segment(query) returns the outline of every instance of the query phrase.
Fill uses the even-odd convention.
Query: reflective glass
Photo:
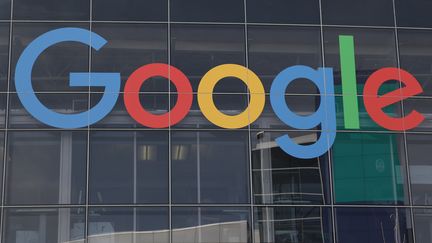
[[[86,200],[86,168],[87,132],[55,131],[15,131],[8,133],[8,141],[6,187],[6,200],[8,205],[59,204],[83,204]]]
[[[0,23],[0,91],[7,91],[8,73],[9,63],[8,65],[9,59],[9,24],[5,23]],[[0,17],[1,15],[1,5],[2,1],[0,0]]]
[[[341,133],[337,133],[336,140],[332,148],[332,154],[335,202],[341,204],[404,204],[408,203],[408,190],[406,180],[404,141],[401,134],[379,133]]]
[[[413,211],[414,222],[415,232],[415,242],[418,243],[427,243],[432,242],[432,237],[431,230],[430,230],[432,226],[432,211],[429,207],[429,209],[418,208],[414,208]]]
[[[400,242],[413,243],[411,217],[408,209],[400,208],[337,208],[335,217],[337,237],[339,243],[353,243],[376,242]]]
[[[122,82],[121,91],[123,91],[125,82],[135,70],[144,65],[152,63],[168,63],[168,38],[167,25],[149,24],[117,24],[95,23],[91,29],[109,41],[104,47],[97,51],[92,50],[92,71],[97,72],[120,72]],[[155,77],[148,80],[143,84],[142,92],[168,92],[168,80],[159,77]],[[103,91],[103,88],[92,87],[92,91]],[[122,2],[121,5],[128,6]]]
[[[129,208],[119,207],[95,207],[89,209],[88,235],[88,243],[99,243],[103,242],[116,243],[135,243],[133,242],[158,243],[169,242],[169,225],[168,208],[156,207]]]
[[[322,0],[323,24],[330,25],[347,25],[370,26],[394,26],[394,13],[392,0],[364,0],[360,1],[352,0]]]
[[[222,64],[236,64],[245,65],[245,32],[243,26],[231,25],[183,25],[177,24],[171,26],[171,64],[179,69],[186,74],[192,84],[193,90],[197,91],[199,82],[203,76],[211,69]],[[243,82],[235,78],[224,78],[218,84],[215,89],[215,93],[226,92],[246,92],[246,88]],[[220,2],[218,1],[210,1],[213,2]]]
[[[259,76],[264,85],[266,92],[269,93],[271,85],[276,75],[286,68],[296,65],[306,65],[315,69],[322,66],[320,29],[313,27],[298,27],[276,26],[248,26],[248,42],[249,68]],[[314,94],[318,92],[316,87],[312,82],[305,79],[298,79],[291,84],[286,91],[287,93]],[[267,1],[259,1],[264,3]]]
[[[32,84],[35,91],[63,91],[67,92],[82,91],[87,91],[89,87],[70,87],[69,82],[69,76],[70,72],[88,72],[89,68],[89,47],[80,43],[70,42],[63,42],[50,47],[39,56],[32,70]],[[24,49],[36,38],[44,33],[58,28],[69,27],[75,27],[88,29],[88,25],[84,24],[50,23],[15,23],[13,27],[12,64],[11,73],[13,78],[15,73],[15,66]],[[14,78],[11,79],[11,91],[15,91]]]
[[[172,143],[172,152],[171,156],[172,168],[172,197],[173,203],[201,203],[205,204],[222,203],[246,203],[249,201],[248,150],[248,137],[247,132],[239,131],[173,131],[171,135]]]
[[[407,134],[407,148],[409,165],[411,185],[411,189],[413,204],[418,205],[432,205],[432,181],[431,177],[432,169],[432,163],[430,160],[430,152],[432,148],[432,136],[424,134]]]
[[[330,209],[315,207],[258,207],[254,209],[255,217],[255,241],[262,243],[280,243],[282,242],[303,243],[313,242],[332,243],[332,228],[331,213]]]
[[[252,147],[253,183],[254,200],[255,204],[311,204],[316,205],[325,204],[328,200],[328,155],[326,154],[321,157],[313,159],[298,159],[286,153],[274,142],[276,138],[287,134],[287,132],[263,132],[251,133]],[[307,133],[293,132],[288,134],[295,142],[301,145],[306,145],[316,142],[318,134],[311,132]]]
[[[425,0],[395,0],[396,12],[397,25],[407,27],[432,27],[432,22],[430,18],[430,13],[432,10],[432,2]]]
[[[100,131],[90,133],[90,180],[89,178],[90,202],[93,204],[99,204],[168,203],[168,132],[160,131],[144,131],[130,132]]]
[[[90,0],[14,0],[13,4],[14,8],[14,19],[23,20],[75,20],[88,21],[90,14]]]
[[[218,1],[210,0],[170,0],[171,21],[190,22],[244,22],[244,0],[216,0]]]
[[[257,23],[274,23],[297,24],[319,24],[320,22],[319,1],[315,0],[293,0],[289,1],[279,0],[246,0],[247,10],[247,18],[248,22]]]
[[[5,20],[10,20],[10,14],[11,16],[10,11],[11,10],[10,3],[11,5],[10,0],[0,0],[0,19]]]
[[[395,37],[394,31],[386,29],[373,29],[357,28],[353,29],[343,28],[324,28],[324,41],[325,65],[334,69],[335,93],[339,94],[342,92],[341,81],[341,70],[339,44],[339,35],[351,35],[354,37],[355,55],[356,67],[357,89],[358,95],[362,95],[364,84],[371,74],[377,70],[386,67],[397,67],[397,63]],[[383,89],[391,91],[399,87],[399,83],[388,82],[390,83],[384,85]],[[365,3],[359,2],[357,2],[363,4]]]
[[[85,243],[85,208],[41,208],[37,209],[33,208],[10,208],[5,210],[5,217],[3,241],[5,242],[18,243],[49,243],[68,242]]]
[[[63,114],[74,114],[84,112],[88,110],[88,94],[82,93],[72,94],[64,93],[60,94],[48,93],[38,93],[36,95],[42,104],[48,108],[56,112]],[[11,93],[9,99],[10,97],[9,114],[9,124],[8,124],[10,128],[54,128],[37,120],[31,115],[28,112],[23,106],[16,93]]]
[[[93,19],[96,20],[121,21],[168,21],[167,16],[168,0],[124,0],[120,1],[116,0],[93,0]]]
[[[251,228],[250,212],[249,208],[243,207],[213,207],[209,208],[203,207],[172,207],[172,224],[173,230],[172,235],[173,243],[214,243],[218,242],[229,243],[252,243],[250,230]]]
[[[432,71],[430,67],[430,63],[432,62],[432,47],[429,45],[432,41],[432,31],[414,30],[399,30],[398,33],[399,47],[401,67],[402,69],[406,70],[415,76],[415,77],[420,83],[424,91],[418,96],[432,96]]]

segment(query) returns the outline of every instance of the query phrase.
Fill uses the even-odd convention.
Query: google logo
[[[287,153],[295,157],[304,159],[318,157],[327,152],[334,142],[336,135],[336,120],[333,70],[327,67],[315,69],[307,66],[297,65],[282,70],[273,81],[270,91],[270,103],[276,116],[284,123],[296,129],[311,129],[317,126],[321,127],[322,132],[319,138],[314,144],[306,145],[297,144],[287,135],[276,138],[276,143]],[[18,96],[26,110],[34,117],[41,122],[54,127],[66,129],[85,127],[99,121],[111,112],[119,96],[120,88],[120,73],[108,73],[90,72],[84,73],[74,72],[70,73],[70,87],[89,86],[104,87],[104,93],[99,103],[87,111],[75,114],[65,114],[54,112],[40,102],[32,86],[32,69],[38,58],[47,48],[62,42],[77,42],[90,46],[97,51],[103,47],[107,42],[104,38],[89,30],[77,28],[60,28],[43,34],[30,43],[23,52],[16,65],[15,84]],[[160,63],[155,63],[141,66],[130,75],[124,88],[124,104],[130,116],[139,123],[149,128],[165,128],[177,124],[189,113],[193,100],[193,92],[190,82],[184,73],[175,67]],[[236,129],[244,127],[255,121],[262,113],[265,103],[265,92],[262,82],[254,72],[243,66],[235,64],[223,64],[210,69],[202,78],[198,87],[197,98],[199,106],[204,116],[211,122],[220,127],[228,129]],[[407,98],[422,93],[423,89],[414,76],[399,68],[388,67],[377,70],[366,81],[363,92],[364,105],[371,118],[379,125],[389,130],[402,131],[414,128],[423,122],[425,116],[414,110],[402,117],[393,117],[383,112],[384,108]],[[359,121],[354,50],[354,41],[352,36],[340,36],[340,47],[344,117],[344,124],[346,129],[360,129]],[[139,90],[145,81],[156,76],[167,78],[175,85],[178,94],[177,103],[169,112],[159,115],[152,114],[144,109],[139,100]],[[228,115],[221,112],[215,105],[213,98],[213,91],[217,83],[225,77],[236,77],[248,87],[250,95],[248,107],[238,115]],[[292,81],[300,78],[311,80],[319,90],[321,102],[318,108],[313,114],[305,116],[298,115],[289,108],[285,100],[285,92]],[[380,88],[384,83],[396,80],[401,83],[401,88],[379,95]]]

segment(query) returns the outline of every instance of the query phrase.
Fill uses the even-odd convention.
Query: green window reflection
[[[334,178],[334,186],[335,202],[342,204],[362,204],[366,203],[381,204],[404,204],[406,191],[404,180],[405,168],[404,170],[403,141],[398,134],[363,133],[339,133],[337,137],[332,150]]]

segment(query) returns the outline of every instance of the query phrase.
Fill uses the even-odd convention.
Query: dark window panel
[[[335,94],[342,94],[341,79],[341,70],[339,44],[339,35],[350,35],[354,37],[355,55],[356,66],[357,90],[358,95],[362,95],[365,82],[373,72],[385,67],[397,67],[396,44],[394,30],[382,29],[373,29],[357,28],[353,29],[343,28],[328,28],[324,28],[324,41],[325,65],[334,69],[334,74]],[[391,81],[393,82],[386,82],[380,92],[387,92],[392,91],[400,87],[399,82]]]
[[[335,202],[339,204],[347,204],[351,205],[356,204],[388,204],[399,205],[408,203],[408,186],[406,180],[406,168],[404,142],[402,134],[378,133],[338,133],[332,148],[332,155],[334,183]]]
[[[289,67],[296,65],[306,65],[316,69],[322,66],[321,43],[320,29],[313,27],[261,26],[248,26],[248,42],[249,64],[250,69],[258,75],[263,83],[266,92],[270,92],[271,85],[274,79],[280,72]],[[286,92],[289,93],[312,94],[318,93],[317,89],[311,81],[304,79],[298,79],[291,84]],[[267,1],[261,1],[264,3]]]
[[[63,114],[75,114],[87,111],[88,109],[88,94],[82,93],[65,93],[61,94],[47,93],[37,93],[36,95],[40,102],[48,108],[55,112]],[[8,126],[11,128],[54,128],[35,119],[23,106],[16,93],[11,93],[9,99],[10,99],[9,116]],[[28,95],[27,93],[22,95]]]
[[[171,21],[188,22],[239,22],[244,23],[244,0],[220,0],[216,1],[212,0],[170,0]]]
[[[315,143],[319,135],[315,132],[251,132],[252,145],[253,183],[254,200],[255,204],[308,204],[319,205],[328,203],[329,199],[328,193],[329,189],[328,185],[329,181],[328,172],[328,155],[326,154],[321,157],[313,159],[300,159],[293,157],[286,153],[274,142],[276,138],[287,134],[292,140],[300,145],[309,145]]]
[[[34,209],[28,208],[22,209],[10,208],[5,211],[5,223],[3,241],[6,242],[51,242],[83,242],[85,239],[85,208],[48,208]]]
[[[347,25],[370,26],[394,26],[394,17],[393,4],[392,0],[382,0],[378,1],[374,0],[365,0],[361,1],[353,0],[322,0],[323,24],[328,25]]]
[[[432,2],[425,0],[395,0],[396,12],[397,25],[407,27],[432,27],[432,21],[430,18],[430,13],[432,10]]]
[[[199,82],[206,73],[211,69],[219,65],[229,63],[234,64],[245,65],[245,35],[243,26],[231,25],[178,25],[172,25],[171,32],[171,64],[184,72],[191,82],[194,91],[197,92]],[[242,81],[235,78],[225,78],[220,81],[215,88],[215,93],[228,92],[246,92],[246,86]],[[171,90],[174,91],[173,87]]]
[[[88,243],[108,242],[116,243],[135,242],[169,242],[169,225],[168,208],[160,207],[144,207],[140,208],[112,207],[95,207],[89,209],[89,230]]]
[[[8,74],[9,64],[9,24],[5,23],[1,23],[0,26],[0,91],[7,91]],[[0,6],[0,11],[1,11],[1,5]],[[0,12],[0,16],[1,16],[1,12]],[[1,4],[1,0],[0,3]]]
[[[421,208],[414,208],[413,215],[414,219],[415,235],[416,243],[427,243],[432,242],[432,237],[431,233],[430,228],[432,225],[432,213],[431,209]]]
[[[88,72],[89,68],[89,47],[80,43],[70,42],[63,42],[48,48],[37,60],[32,71],[32,81],[33,87],[36,92],[47,91],[63,91],[67,92],[82,91],[87,91],[89,87],[70,87],[69,82],[69,76],[71,72]],[[69,27],[74,27],[88,29],[88,25],[82,24],[36,23],[16,23],[13,28],[12,65],[12,74],[10,87],[11,91],[15,91],[15,82],[14,78],[15,72],[15,66],[24,49],[36,38],[45,33],[54,29]]]
[[[375,242],[400,242],[413,243],[411,219],[411,215],[409,209],[399,208],[337,208],[335,217],[337,237],[339,243],[352,243]]]
[[[209,208],[203,207],[172,207],[172,224],[173,230],[172,235],[173,243],[195,242],[198,243],[213,242],[236,243],[251,243],[251,222],[250,209],[243,207],[213,207]]]
[[[432,205],[432,181],[430,175],[432,171],[432,165],[429,154],[432,148],[432,139],[431,135],[421,134],[407,134],[407,147],[411,184],[411,189],[413,204],[418,205]]]
[[[90,0],[14,0],[14,19],[23,20],[73,20],[88,21],[90,14]]]
[[[135,121],[131,116],[126,109],[124,101],[124,93],[120,93],[118,97],[117,101],[114,107],[107,116],[106,115],[103,119],[92,125],[92,127],[99,128],[148,128]],[[160,115],[164,114],[168,112],[169,98],[168,94],[145,93],[141,93],[137,95],[139,95],[142,107],[147,111],[151,113],[156,115]],[[99,102],[103,95],[114,95],[114,94],[92,93],[91,96],[91,107],[95,106]]]
[[[132,73],[143,65],[154,63],[168,63],[168,40],[167,25],[149,24],[117,24],[95,23],[91,30],[105,38],[108,42],[104,47],[97,51],[92,50],[92,71],[97,72],[120,72],[122,82],[121,89],[123,92],[125,83]],[[168,80],[160,77],[155,77],[145,81],[141,89],[144,92],[168,92]],[[104,88],[92,87],[92,91],[103,91]]]
[[[409,72],[414,75],[421,85],[424,91],[418,96],[432,96],[432,70],[430,64],[432,61],[432,47],[429,45],[432,41],[432,31],[412,30],[398,30],[398,36],[401,68]]]
[[[128,0],[124,1],[112,0],[93,0],[93,20],[112,21],[167,21],[168,19],[167,8],[168,10],[168,0]]]
[[[111,204],[154,203],[168,203],[168,132],[160,131],[116,132],[110,131],[104,132],[100,131],[91,133],[90,140],[90,202],[93,204]]]
[[[249,200],[248,152],[248,139],[247,132],[239,131],[194,131],[173,131],[171,136],[172,142],[172,152],[171,156],[172,166],[172,195],[174,203],[197,203],[210,204],[219,203],[232,204],[247,203]]]
[[[10,9],[11,11],[10,3],[11,5],[10,0],[0,0],[0,19],[3,20],[10,20]]]
[[[266,243],[281,242],[313,242],[332,243],[332,227],[331,212],[329,208],[309,207],[256,207],[254,211],[255,215],[255,241]]]
[[[6,200],[9,205],[58,204],[83,204],[86,200],[86,188],[87,132],[74,132],[66,131],[62,132],[52,131],[39,132],[35,131],[19,132],[15,132],[9,132],[8,136],[7,173]]]
[[[255,23],[273,23],[296,24],[320,24],[319,0],[293,0],[289,1],[281,0],[247,0],[247,21]]]

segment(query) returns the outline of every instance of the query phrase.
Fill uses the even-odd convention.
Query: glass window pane
[[[43,208],[37,209],[25,208],[19,209],[11,208],[9,209],[5,209],[5,230],[3,238],[3,242],[11,242],[22,243],[26,242],[39,243],[72,242],[83,243],[85,238],[85,208],[63,208],[59,209],[49,208]]]
[[[409,166],[410,171],[411,189],[413,204],[418,205],[432,205],[432,180],[430,176],[432,171],[432,165],[429,154],[432,148],[432,139],[431,135],[413,134],[407,134],[407,146]]]
[[[400,208],[336,208],[336,226],[337,238],[339,243],[353,243],[376,242],[400,242],[413,243],[411,220],[410,214],[408,209]]]
[[[328,155],[326,154],[318,158],[305,160],[293,157],[286,153],[274,142],[276,138],[287,134],[287,132],[265,132],[261,131],[256,133],[252,132],[251,136],[252,144],[253,184],[254,200],[255,204],[311,204],[315,205],[324,204],[328,201]],[[318,134],[313,132],[306,133],[296,132],[292,132],[288,134],[292,139],[300,144],[310,144],[316,142]]]
[[[86,187],[87,133],[66,131],[61,132],[53,131],[15,131],[8,134],[7,172],[6,199],[9,205],[30,204],[83,204],[86,200]]]
[[[0,23],[0,91],[7,91],[8,74],[9,50],[9,24],[5,23]],[[1,15],[1,3],[2,1],[0,0],[0,17]]]
[[[135,70],[144,65],[152,63],[168,63],[168,40],[167,25],[147,24],[115,24],[97,23],[93,25],[92,30],[105,38],[109,41],[104,47],[97,51],[93,50],[92,55],[92,71],[97,72],[120,72],[122,81],[121,90],[123,91],[125,82]],[[147,80],[143,85],[142,92],[168,92],[168,80],[158,77]],[[92,91],[104,91],[104,88],[92,87]],[[121,5],[130,7],[121,2]]]
[[[50,93],[37,93],[36,95],[43,105],[56,112],[64,114],[75,114],[87,111],[88,109],[88,94],[82,93],[73,94],[69,93],[56,94]],[[23,106],[16,93],[11,93],[10,96],[9,119],[9,128],[54,128],[37,120],[31,115],[28,112]]]
[[[69,82],[69,78],[70,72],[88,72],[89,68],[89,46],[74,42],[63,42],[50,47],[39,56],[32,70],[32,81],[33,87],[36,92],[45,91],[63,91],[67,92],[82,91],[88,91],[88,87],[70,87]],[[13,29],[12,64],[11,91],[15,91],[14,77],[15,73],[15,66],[24,49],[35,39],[46,32],[59,28],[68,27],[75,27],[88,29],[88,25],[84,24],[48,23],[15,23]]]
[[[172,142],[172,197],[174,203],[247,203],[249,200],[249,186],[248,166],[249,162],[248,151],[248,136],[247,132],[239,131],[216,131],[212,132],[206,131],[186,132],[178,131],[173,131],[171,136]]]
[[[395,0],[396,12],[397,25],[407,27],[432,27],[432,22],[430,18],[430,13],[432,10],[432,2],[424,0]]]
[[[79,20],[88,21],[90,14],[90,0],[14,0],[13,4],[14,8],[14,19],[23,20]]]
[[[228,63],[245,65],[245,33],[243,26],[231,25],[221,26],[223,25],[172,25],[171,30],[171,51],[172,65],[178,68],[187,75],[192,84],[193,90],[197,91],[199,82],[203,76],[211,69],[219,65]],[[243,82],[235,78],[225,78],[220,81],[215,88],[215,92],[246,92],[246,87]],[[172,91],[176,90],[173,87]]]
[[[382,0],[378,1],[374,0],[364,0],[360,1],[352,0],[322,0],[323,24],[332,25],[348,25],[371,26],[394,26],[394,17],[393,4],[392,0]]]
[[[168,0],[125,0],[121,1],[115,0],[93,0],[93,19],[96,20],[124,21],[167,21]]]
[[[430,67],[430,63],[432,62],[432,47],[429,45],[432,41],[432,31],[410,30],[399,30],[398,34],[401,68],[413,74],[420,83],[424,91],[418,96],[432,96],[432,71]]]
[[[289,1],[279,0],[247,0],[247,18],[248,22],[257,23],[274,23],[297,24],[320,24],[319,1],[315,0],[293,0]]]
[[[140,208],[106,207],[99,208],[95,207],[89,209],[90,213],[88,227],[89,231],[88,242],[93,243],[107,242],[112,243],[123,243],[146,242],[169,242],[169,237],[168,208],[156,207]]]
[[[403,204],[408,203],[408,190],[406,182],[406,177],[404,143],[402,134],[378,133],[338,133],[334,144],[332,148],[332,154],[335,202],[341,204]]]
[[[11,16],[10,11],[11,10],[10,3],[11,5],[10,0],[0,0],[0,19],[3,20],[10,20]]]
[[[431,209],[414,208],[413,211],[414,222],[415,230],[415,235],[416,243],[427,243],[432,242],[431,225],[432,227],[432,213]]]
[[[168,132],[162,131],[117,132],[104,132],[100,131],[91,133],[90,140],[90,177],[89,181],[90,195],[90,202],[94,204],[115,204],[148,203],[168,203]]]
[[[244,0],[216,0],[218,1],[210,0],[170,0],[171,21],[188,22],[244,22]]]
[[[255,241],[262,243],[298,242],[300,243],[313,242],[332,243],[332,229],[331,212],[328,208],[310,207],[258,207],[254,209],[255,217]]]
[[[341,72],[339,44],[339,35],[350,35],[354,36],[355,49],[357,86],[358,95],[363,94],[363,90],[364,84],[371,74],[377,70],[386,67],[397,67],[397,63],[395,37],[394,31],[386,29],[369,29],[357,28],[353,29],[341,28],[324,28],[324,43],[326,66],[334,68],[335,93],[340,95],[342,91],[341,82]],[[384,84],[384,89],[388,92],[400,87],[399,83],[387,82],[390,84]]]
[[[322,66],[321,47],[321,37],[319,28],[311,27],[295,27],[279,26],[275,27],[263,26],[250,26],[248,29],[248,40],[249,66],[260,78],[264,85],[266,92],[269,93],[271,85],[275,77],[284,69],[296,65],[305,65],[310,66],[315,69]],[[314,94],[318,93],[317,89],[311,81],[304,79],[298,79],[292,83],[286,91],[287,93]],[[267,1],[259,1],[264,3]]]
[[[198,208],[188,207],[172,207],[172,223],[173,231],[172,233],[173,243],[212,243],[216,242],[231,243],[252,243],[250,230],[251,226],[250,213],[249,208],[235,207],[216,207],[208,208],[202,207]]]

